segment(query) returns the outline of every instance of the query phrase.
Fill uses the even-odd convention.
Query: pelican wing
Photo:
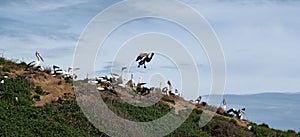
[[[138,83],[137,86],[139,86],[147,84],[148,83]]]

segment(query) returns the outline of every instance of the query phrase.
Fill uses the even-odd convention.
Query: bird
[[[118,84],[121,84],[123,87],[125,84],[125,80],[124,71],[128,68],[126,67],[122,67],[121,70],[121,74],[119,78],[117,80]]]
[[[140,53],[136,59],[136,62],[138,62],[138,68],[142,65],[144,65],[144,68],[146,68],[146,62],[150,62],[152,59],[154,55],[154,53],[152,52],[148,53]]]
[[[172,93],[172,87],[173,89],[171,82],[169,80],[167,81],[168,87],[165,87],[161,90],[163,94],[168,95],[174,95],[176,94]]]
[[[243,112],[247,109],[244,108],[237,110],[233,108],[232,108],[228,110],[227,113],[231,113],[231,112],[235,114],[235,116],[239,119],[243,119],[243,115],[246,114]]]
[[[53,76],[57,76],[61,75],[62,78],[67,79],[76,79],[77,76],[74,74],[74,71],[80,70],[80,68],[77,68],[69,67],[68,70],[64,70],[62,69],[57,65],[53,65]]]
[[[25,70],[28,70],[30,68],[38,68],[41,63],[44,62],[44,61],[39,52],[37,50],[35,54],[38,60],[37,61],[33,61],[28,64]]]
[[[168,87],[168,91],[171,92],[172,92],[172,87],[173,89],[171,82],[169,81],[167,81]]]
[[[135,85],[133,77],[133,74],[131,74],[131,79],[125,84],[132,88],[132,87],[136,86]]]
[[[199,104],[202,98],[202,96],[198,96],[198,98],[194,101]]]
[[[137,86],[136,90],[138,94],[142,95],[143,96],[149,94],[150,94],[151,89],[143,86],[144,85],[148,83],[138,83]]]
[[[222,108],[225,112],[226,110],[226,101],[224,97],[222,104],[223,104]]]
[[[175,95],[178,96],[180,95],[178,89],[175,89]]]
[[[61,75],[65,75],[69,74],[68,71],[66,71],[62,69],[57,65],[53,65],[53,75],[56,76]]]
[[[2,81],[1,79],[0,84],[4,84],[5,83],[3,79]]]
[[[138,82],[137,87],[143,88],[145,86],[142,86],[148,83],[139,83]]]

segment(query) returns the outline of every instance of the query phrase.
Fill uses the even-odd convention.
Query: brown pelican
[[[148,53],[140,53],[138,57],[137,56],[136,60],[138,63],[138,68],[142,65],[144,65],[144,68],[146,68],[146,64],[144,63],[149,62],[152,60],[152,59],[154,55],[154,53],[152,52]]]
[[[35,54],[38,60],[37,61],[33,61],[28,64],[25,70],[28,70],[30,68],[38,68],[41,63],[44,62],[44,61],[39,52],[37,50]]]
[[[246,108],[244,108],[237,110],[233,108],[232,108],[228,110],[227,113],[231,113],[231,112],[235,114],[235,116],[239,119],[243,119],[243,115],[246,113],[244,113],[245,109]]]

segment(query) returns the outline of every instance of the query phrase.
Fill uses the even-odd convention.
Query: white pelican
[[[223,104],[222,108],[225,112],[226,110],[226,101],[224,97],[222,104]]]
[[[198,98],[194,101],[199,104],[201,102],[202,96],[198,96]]]
[[[173,87],[172,86],[171,82],[169,81],[167,81],[168,87],[168,91],[169,93],[172,92]]]
[[[124,71],[128,68],[126,67],[122,67],[121,71],[121,75],[120,76],[117,80],[118,84],[121,84],[123,87],[125,84],[125,80]]]
[[[178,89],[175,89],[175,95],[178,96],[180,95]]]
[[[125,84],[132,88],[132,87],[136,86],[135,85],[133,77],[133,74],[131,74],[131,79]]]
[[[74,74],[74,71],[79,70],[79,68],[75,68],[69,67],[68,70],[64,70],[59,67],[60,66],[54,65],[53,66],[53,76],[57,76],[60,75],[63,77],[61,78],[68,79],[76,79],[77,76]]]
[[[146,64],[144,63],[149,62],[152,60],[152,59],[154,55],[154,53],[152,52],[148,53],[140,53],[138,57],[137,56],[136,60],[138,63],[138,68],[142,65],[144,65],[144,68],[146,68]]]
[[[58,66],[57,65],[53,65],[53,71],[54,71],[53,75],[55,76],[60,75],[64,75],[68,74],[68,72],[62,69]]]
[[[33,61],[28,64],[25,70],[28,70],[28,68],[37,68],[43,61],[44,63],[44,61],[39,52],[37,50],[35,54],[38,59],[37,61]]]

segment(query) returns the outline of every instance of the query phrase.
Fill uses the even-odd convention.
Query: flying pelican
[[[44,61],[39,52],[37,50],[35,54],[38,60],[37,61],[33,61],[28,64],[25,70],[28,70],[28,68],[37,68],[43,61],[44,63]]]
[[[237,110],[233,108],[232,108],[228,110],[227,113],[231,113],[231,112],[235,114],[238,119],[243,119],[243,115],[246,113],[244,113],[245,109],[246,108],[244,108]]]
[[[146,64],[144,63],[149,62],[152,60],[152,59],[154,55],[154,53],[152,52],[148,53],[140,53],[138,57],[137,56],[136,60],[138,63],[138,68],[142,65],[144,65],[144,68],[146,68]]]

